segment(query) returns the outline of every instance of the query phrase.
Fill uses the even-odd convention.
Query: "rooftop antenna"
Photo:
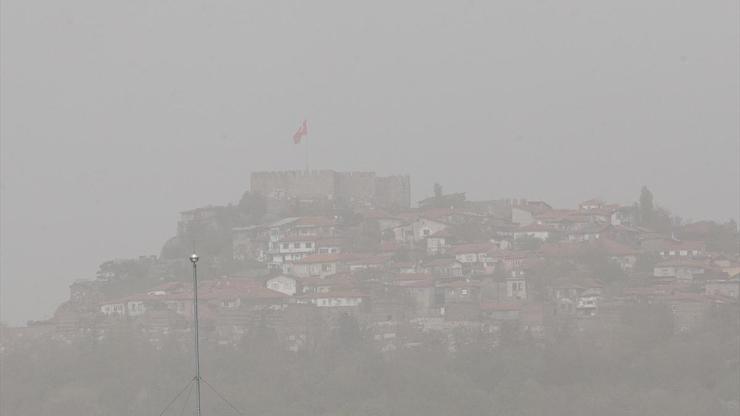
[[[196,398],[196,416],[201,416],[201,392],[200,385],[201,383],[199,356],[199,338],[198,305],[198,294],[197,271],[197,263],[199,259],[198,255],[195,252],[195,244],[193,241],[193,253],[189,257],[190,262],[191,260],[193,271],[193,287],[194,303],[193,307],[194,319],[194,349],[195,371],[195,375],[194,379],[195,383]]]

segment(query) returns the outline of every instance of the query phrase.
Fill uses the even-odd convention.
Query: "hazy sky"
[[[327,2],[138,0],[122,1],[78,0],[56,1],[3,0],[2,5],[1,125],[2,141],[2,320],[14,323],[49,317],[76,278],[92,278],[99,263],[106,259],[158,253],[162,243],[174,233],[179,210],[237,200],[248,187],[250,171],[304,168],[304,148],[292,144],[291,135],[303,118],[308,119],[311,168],[376,170],[380,173],[410,173],[416,200],[431,192],[432,183],[439,180],[447,191],[467,191],[470,198],[527,197],[566,207],[593,196],[626,203],[635,200],[643,183],[654,191],[657,202],[685,218],[725,219],[738,216],[739,51],[738,2],[734,0],[698,1],[655,0],[587,1],[508,0]]]

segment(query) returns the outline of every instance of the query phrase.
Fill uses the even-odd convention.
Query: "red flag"
[[[307,127],[307,122],[305,119],[302,124],[296,132],[294,133],[293,138],[294,143],[296,144],[300,143],[301,139],[306,136],[307,136],[308,132]]]

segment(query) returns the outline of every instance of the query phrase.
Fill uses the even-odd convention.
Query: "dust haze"
[[[6,0],[0,7],[1,261],[0,302],[3,414],[158,414],[192,377],[192,275],[187,256],[197,249],[203,295],[200,343],[205,376],[219,394],[203,386],[204,415],[240,411],[249,414],[580,414],[736,414],[738,410],[738,293],[740,265],[737,222],[740,217],[740,7],[733,1],[679,3],[665,0],[608,2],[497,1],[427,2],[35,1]],[[189,412],[195,400],[189,386],[176,404]]]

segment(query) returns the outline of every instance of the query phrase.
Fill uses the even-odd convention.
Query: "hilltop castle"
[[[356,206],[361,205],[371,205],[377,207],[394,208],[407,208],[411,207],[410,180],[409,175],[397,175],[384,177],[376,176],[376,172],[338,172],[331,170],[319,170],[317,171],[297,171],[255,172],[251,174],[251,191],[274,199],[307,198],[323,198]]]

